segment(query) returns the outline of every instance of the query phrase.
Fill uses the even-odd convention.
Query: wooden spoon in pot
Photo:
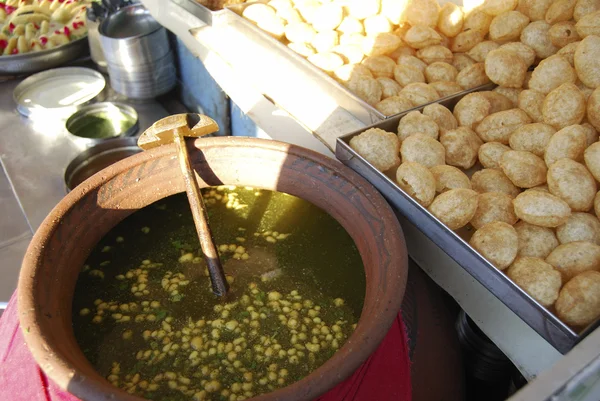
[[[145,150],[171,143],[176,143],[180,167],[183,175],[187,194],[200,244],[208,269],[213,291],[218,296],[225,296],[228,290],[228,286],[208,222],[206,207],[193,171],[191,167],[184,137],[200,137],[218,131],[219,127],[215,121],[208,117],[203,115],[189,113],[169,116],[156,122],[141,135],[138,140],[138,146]]]

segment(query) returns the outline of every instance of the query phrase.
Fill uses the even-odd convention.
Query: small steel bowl
[[[137,138],[131,137],[126,138],[119,138],[107,140],[97,145],[90,147],[82,152],[69,163],[64,175],[64,180],[67,194],[81,183],[101,170],[119,161],[142,151],[137,145]]]
[[[102,102],[85,106],[71,116],[66,122],[66,129],[72,137],[74,141],[86,146],[90,146],[118,137],[127,137],[135,135],[139,129],[138,115],[134,108],[120,103],[106,102]]]

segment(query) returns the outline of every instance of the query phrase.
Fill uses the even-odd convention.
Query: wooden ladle
[[[217,296],[225,296],[228,290],[228,286],[210,228],[205,204],[193,171],[191,167],[184,137],[199,137],[213,133],[219,130],[217,123],[209,117],[198,114],[189,113],[187,114],[179,114],[166,117],[156,122],[141,135],[138,140],[138,146],[145,150],[172,143],[176,143],[180,168],[184,178],[187,196],[189,201],[198,237],[205,260],[207,264],[213,291]]]

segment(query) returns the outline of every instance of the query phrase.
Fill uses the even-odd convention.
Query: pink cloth
[[[316,400],[318,401],[411,401],[410,361],[408,356],[407,337],[403,322],[399,314],[390,330],[377,350],[355,372],[352,376]],[[0,320],[0,401],[77,401],[77,398],[62,390],[47,377],[38,366],[27,348],[18,322],[16,292]]]

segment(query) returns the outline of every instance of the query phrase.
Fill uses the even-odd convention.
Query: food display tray
[[[61,46],[51,49],[15,55],[0,56],[0,75],[25,75],[34,73],[48,69],[54,68],[72,61],[89,52],[87,35],[86,36]]]
[[[170,0],[174,3],[178,5],[208,25],[213,25],[213,18],[216,19],[217,15],[226,11],[222,10],[214,11],[206,7],[195,0]]]
[[[550,311],[537,302],[507,277],[504,273],[493,266],[466,241],[465,230],[456,232],[451,230],[398,186],[393,179],[378,170],[350,147],[349,142],[355,136],[371,128],[378,128],[391,132],[396,132],[400,119],[411,111],[417,110],[422,111],[424,105],[404,112],[393,117],[338,138],[336,145],[336,156],[341,162],[354,170],[374,185],[395,208],[439,247],[485,287],[558,351],[564,354],[574,347],[579,341],[600,325],[600,318],[581,332],[575,332]],[[452,110],[455,105],[466,93],[462,94],[437,102]],[[475,88],[467,93],[475,92],[487,88]]]
[[[287,82],[311,82],[318,85],[321,91],[334,98],[337,104],[365,124],[371,124],[388,118],[374,107],[365,102],[325,72],[317,67],[301,56],[242,16],[244,9],[253,3],[244,3],[227,7],[228,14],[219,15],[219,18],[227,18],[222,21],[241,33],[240,37],[252,42],[260,54],[256,54],[256,60],[266,59],[285,60],[287,65],[292,64],[293,68],[286,69],[285,76]],[[290,92],[290,96],[294,96],[294,93]]]

